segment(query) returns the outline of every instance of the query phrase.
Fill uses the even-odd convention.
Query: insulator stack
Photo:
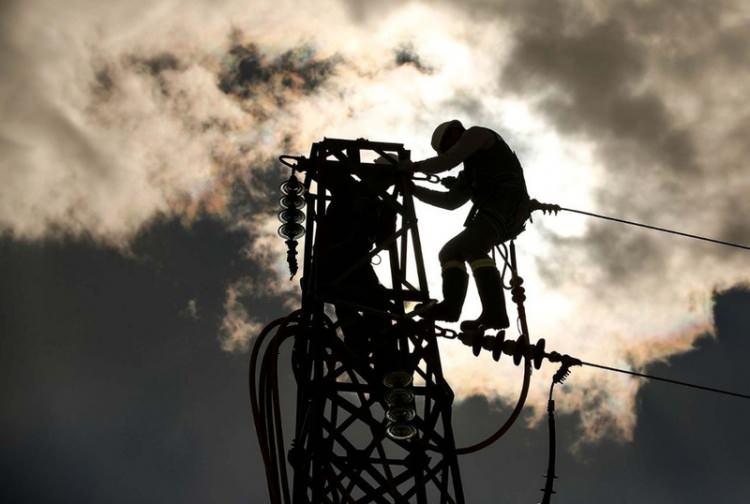
[[[414,394],[411,388],[413,381],[412,374],[405,371],[395,371],[387,374],[383,380],[386,390],[384,397],[387,408],[385,414],[388,421],[386,432],[391,439],[404,440],[410,439],[417,434],[417,430],[412,423],[416,416]]]
[[[278,234],[284,239],[287,246],[287,261],[291,277],[294,277],[298,269],[297,254],[296,248],[298,243],[297,239],[304,235],[305,231],[305,227],[301,224],[305,219],[305,215],[301,208],[305,205],[304,192],[304,185],[298,180],[293,171],[288,180],[281,184],[280,188],[283,195],[280,201],[281,210],[277,215],[282,224],[278,229]]]
[[[503,354],[513,357],[514,365],[519,365],[524,357],[531,359],[535,368],[539,370],[545,358],[552,362],[561,362],[568,367],[581,364],[579,360],[567,355],[563,355],[556,352],[546,353],[546,339],[540,339],[536,344],[526,344],[520,340],[505,340],[505,331],[500,330],[496,335],[485,335],[480,332],[468,332],[460,333],[458,337],[465,345],[472,347],[473,352],[476,357],[483,350],[492,352],[492,358],[497,362]]]

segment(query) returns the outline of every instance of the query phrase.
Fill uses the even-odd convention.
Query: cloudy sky
[[[68,1],[0,1],[0,176],[0,321],[3,370],[2,465],[12,501],[265,501],[265,489],[245,396],[245,352],[259,328],[295,306],[295,283],[288,282],[274,215],[282,171],[274,159],[281,153],[303,154],[323,136],[404,142],[416,159],[430,155],[429,136],[435,124],[453,117],[496,129],[520,155],[532,196],[541,200],[749,244],[750,70],[750,9],[743,2],[555,1],[380,2],[348,1]],[[747,349],[749,256],[744,252],[570,215],[540,217],[518,241],[532,334],[555,348],[590,361],[639,369],[747,392],[749,377],[740,359]],[[750,459],[742,428],[750,418],[748,404],[579,369],[556,397],[563,418],[560,502],[614,501],[742,502]],[[525,424],[487,453],[462,461],[470,502],[533,502],[544,471],[544,430],[538,422],[552,369],[536,373]],[[459,400],[455,422],[461,441],[481,427],[490,432],[517,388],[518,369],[475,358],[458,344],[442,346],[444,366]],[[437,250],[461,226],[467,207],[452,213],[418,206],[432,289],[439,290]],[[465,307],[469,314],[480,310],[473,294]]]

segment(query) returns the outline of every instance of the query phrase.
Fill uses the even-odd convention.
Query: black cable
[[[583,365],[602,369],[635,376],[674,384],[692,388],[741,398],[746,399],[750,399],[750,395],[740,393],[686,382],[671,379],[633,371],[621,369],[603,365],[582,361],[581,364]]]
[[[560,207],[560,210],[571,212],[612,221],[649,229],[668,233],[691,238],[738,248],[746,250],[750,250],[750,246],[725,241],[687,233],[669,229],[626,220],[594,213],[585,211],[568,208],[564,207]]]
[[[555,403],[553,399],[553,392],[556,381],[554,379],[550,387],[547,411],[548,413],[548,458],[547,473],[545,476],[545,487],[542,489],[543,495],[542,501],[538,504],[551,504],[552,495],[556,493],[554,489],[554,480],[558,478],[555,473],[556,459],[556,441],[555,418]]]

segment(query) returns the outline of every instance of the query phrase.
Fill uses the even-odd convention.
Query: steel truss
[[[387,192],[368,188],[399,217],[394,232],[334,280],[320,278],[316,238],[333,196],[325,184],[327,170],[339,170],[368,187],[367,171],[394,169],[398,161],[409,160],[410,153],[402,144],[338,139],[326,139],[313,145],[308,159],[283,157],[304,179],[307,221],[304,249],[301,310],[267,328],[263,337],[276,330],[268,351],[276,354],[283,338],[294,337],[292,363],[298,386],[295,430],[291,450],[283,454],[277,392],[263,394],[263,383],[274,385],[274,378],[255,382],[255,369],[251,367],[251,387],[257,391],[253,405],[273,502],[312,503],[464,503],[451,421],[452,392],[443,376],[434,326],[427,321],[415,322],[405,312],[406,301],[429,301],[419,233],[408,176],[396,175],[396,185]],[[335,289],[320,289],[321,284],[334,285],[344,281],[359,266],[367,264],[378,254],[386,255],[390,271],[390,284],[387,289],[388,309],[376,308],[337,297]],[[409,373],[415,381],[407,387],[415,399],[416,416],[411,422],[417,433],[410,439],[395,439],[387,434],[385,375],[395,370]],[[344,342],[340,321],[329,318],[331,304],[348,307],[382,321],[372,347],[363,352]],[[283,460],[286,454],[293,471],[292,485],[289,489]],[[407,265],[413,265],[415,281],[407,279]],[[379,163],[370,161],[380,155]],[[253,359],[259,357],[256,347]],[[270,363],[265,368],[276,370]]]

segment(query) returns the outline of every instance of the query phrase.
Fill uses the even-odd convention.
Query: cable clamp
[[[544,214],[548,213],[557,215],[557,213],[561,211],[561,207],[557,204],[543,203],[535,199],[531,199],[529,203],[530,205],[530,213],[541,209]]]

